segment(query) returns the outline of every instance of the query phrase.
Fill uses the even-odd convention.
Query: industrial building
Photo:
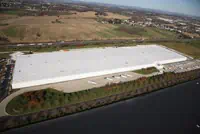
[[[122,72],[136,70],[149,67],[157,67],[163,64],[171,63],[176,62],[188,60],[185,56],[158,45],[140,45],[133,47],[112,47],[102,48],[80,49],[60,52],[42,53],[27,55],[21,55],[16,57],[16,61],[14,71],[12,83],[12,88],[15,89],[34,86],[67,81],[71,80],[75,80],[84,78],[104,75],[109,74]]]

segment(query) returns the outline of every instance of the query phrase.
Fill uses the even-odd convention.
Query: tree
[[[41,37],[41,34],[39,33],[36,34],[37,37]]]
[[[54,106],[59,106],[60,104],[59,100],[54,100],[53,103]]]
[[[45,108],[51,108],[52,104],[51,106],[51,103],[48,101],[44,103],[43,106]]]

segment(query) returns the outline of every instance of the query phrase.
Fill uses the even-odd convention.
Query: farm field
[[[51,16],[25,16],[21,17],[11,14],[0,14],[0,37],[8,38],[9,42],[42,42],[59,41],[64,40],[62,41],[83,40],[94,40],[115,39],[131,39],[142,38],[146,39],[153,38],[176,38],[176,34],[172,32],[165,31],[152,28],[134,27],[119,25],[107,24],[103,24],[96,21],[97,17],[94,12],[73,12],[69,15]],[[108,16],[99,16],[105,18],[129,19],[130,17],[112,13],[108,13]]]

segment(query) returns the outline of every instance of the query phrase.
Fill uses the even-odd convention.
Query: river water
[[[137,97],[132,99],[117,103],[107,106],[76,114],[69,116],[63,117],[56,119],[19,128],[10,130],[4,133],[7,134],[59,134],[135,134],[157,133],[162,134],[200,134],[200,79],[192,81],[162,90],[143,96]]]

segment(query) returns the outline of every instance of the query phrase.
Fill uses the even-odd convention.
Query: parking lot
[[[11,86],[10,86],[12,78],[12,74],[14,66],[13,61],[7,60],[3,62],[0,65],[0,101],[1,101],[8,95],[10,90],[11,90]]]
[[[45,85],[30,87],[21,89],[21,90],[28,91],[39,90],[41,89],[52,88],[56,89],[60,91],[67,92],[65,93],[73,92],[90,89],[92,88],[106,86],[104,85],[110,84],[123,82],[130,81],[137,79],[141,77],[143,77],[143,75],[132,72],[124,72],[122,73],[118,73],[106,75],[95,77],[86,78],[77,80],[62,82],[63,83],[58,83]]]
[[[200,60],[189,60],[185,61],[176,63],[168,64],[164,65],[164,71],[167,72],[172,72],[179,73],[193,70],[198,69],[200,69]]]

